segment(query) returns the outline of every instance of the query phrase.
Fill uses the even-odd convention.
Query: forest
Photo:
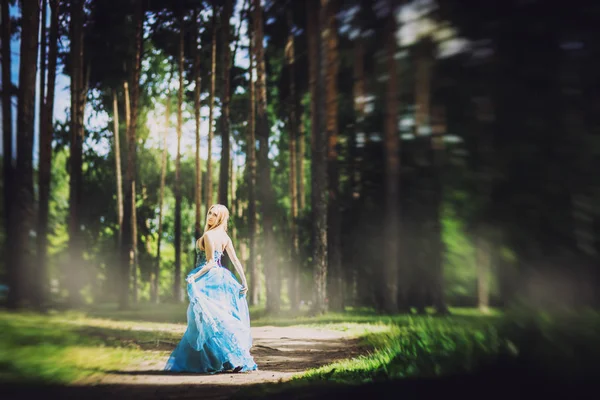
[[[306,362],[289,382],[259,381],[251,396],[277,396],[299,387],[308,394],[362,385],[485,370],[490,365],[508,365],[520,376],[534,369],[544,376],[586,377],[600,353],[600,113],[600,34],[596,28],[600,3],[590,0],[569,3],[514,0],[1,0],[2,190],[0,228],[0,330],[0,382],[68,385],[90,376],[105,375],[150,358],[160,364],[183,328],[187,298],[185,277],[195,266],[196,240],[202,237],[209,207],[219,203],[230,209],[229,233],[248,278],[251,325],[257,329],[257,358],[265,363],[270,354],[261,329],[329,329],[359,343],[328,363]],[[102,361],[82,361],[101,349],[114,351]],[[138,388],[137,398],[155,398]],[[226,256],[224,266],[236,272]]]

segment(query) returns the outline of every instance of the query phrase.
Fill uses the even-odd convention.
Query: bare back
[[[211,260],[215,250],[222,254],[226,252],[244,282],[245,282],[245,278],[242,265],[238,258],[232,242],[230,238],[224,230],[213,230],[205,233],[197,242],[197,248],[205,252],[207,260]]]
[[[198,240],[197,245],[197,249],[204,251],[211,248],[220,252],[220,253],[224,253],[227,247],[231,240],[225,231],[221,230],[213,230],[207,232]]]

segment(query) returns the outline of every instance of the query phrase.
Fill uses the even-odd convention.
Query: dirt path
[[[226,399],[246,386],[260,383],[284,381],[290,379],[294,374],[340,360],[354,357],[364,352],[359,346],[358,341],[341,332],[322,329],[265,326],[252,329],[254,346],[251,351],[259,368],[258,371],[234,374],[226,373],[210,375],[164,373],[162,369],[166,360],[139,365],[127,370],[114,372],[89,381],[83,381],[74,386],[51,388],[38,388],[46,395],[74,398],[89,400],[98,398],[114,400],[123,398],[132,399],[181,399],[202,398],[203,400]],[[27,396],[34,388],[21,389],[17,392],[9,393],[10,398]]]

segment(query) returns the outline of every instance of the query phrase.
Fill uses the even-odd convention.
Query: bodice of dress
[[[206,252],[203,250],[197,249],[196,266],[197,267],[205,265],[207,261],[206,256]],[[215,250],[214,253],[214,257],[218,266],[222,266],[221,262],[221,258],[223,254],[224,253],[217,250]]]

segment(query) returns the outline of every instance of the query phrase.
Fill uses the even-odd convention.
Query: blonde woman
[[[256,371],[257,367],[249,351],[252,345],[248,307],[246,298],[247,284],[244,272],[227,231],[229,212],[225,206],[217,204],[210,207],[203,236],[196,242],[197,259],[196,266],[187,277],[187,289],[190,302],[187,312],[188,327],[181,340],[171,355],[165,367],[167,371],[180,372],[213,373],[229,371],[234,372]],[[232,273],[221,265],[221,256],[226,251],[241,279],[241,285]]]

